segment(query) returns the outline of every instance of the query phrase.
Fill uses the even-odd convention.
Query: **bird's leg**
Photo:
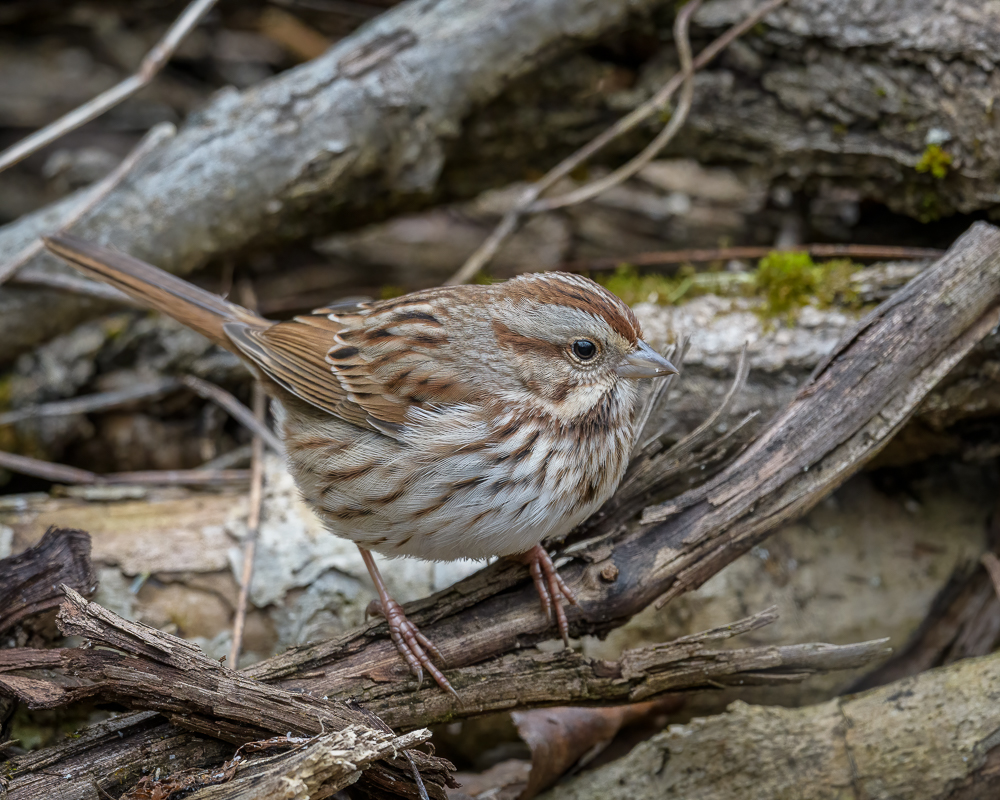
[[[438,650],[405,615],[401,606],[390,596],[371,552],[359,546],[359,550],[379,596],[379,600],[372,601],[368,610],[382,616],[388,624],[391,638],[397,649],[418,681],[418,687],[423,681],[423,668],[427,670],[441,688],[449,692],[457,698],[457,694],[442,672],[431,660],[431,656],[444,664],[444,658]]]
[[[543,611],[550,621],[555,618],[560,634],[567,647],[569,646],[569,637],[568,622],[563,604],[564,601],[577,606],[577,601],[573,593],[559,575],[551,558],[542,545],[538,544],[530,550],[511,557],[529,566],[529,570],[540,598]]]

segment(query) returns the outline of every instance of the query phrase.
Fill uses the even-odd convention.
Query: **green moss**
[[[800,251],[771,251],[752,272],[725,272],[719,271],[697,272],[690,265],[683,267],[675,276],[638,272],[632,265],[623,265],[610,274],[594,276],[599,283],[631,305],[641,302],[671,305],[705,294],[762,298],[760,312],[763,316],[793,318],[798,309],[807,304],[826,307],[836,303],[855,307],[859,301],[851,276],[860,266],[846,259],[830,260],[817,265],[807,253]]]
[[[837,301],[849,305],[854,305],[859,301],[851,279],[858,266],[849,260],[839,259],[816,264],[808,253],[800,251],[773,251],[759,262],[755,276],[756,294],[765,300],[760,312],[769,317],[784,316],[791,319],[801,306],[811,304],[821,307],[828,307]]]
[[[948,167],[952,164],[953,158],[937,144],[928,144],[921,157],[915,166],[917,173],[925,173],[930,172],[932,176],[938,179],[943,179],[948,173]]]

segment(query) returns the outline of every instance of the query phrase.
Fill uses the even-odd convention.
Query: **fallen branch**
[[[161,39],[144,58],[136,73],[68,114],[0,153],[0,171],[4,170],[66,134],[102,114],[148,85],[164,66],[183,39],[190,32],[215,4],[216,0],[193,0]]]
[[[0,560],[0,635],[26,619],[57,607],[65,598],[59,587],[64,584],[88,596],[96,589],[96,578],[90,558],[91,547],[90,538],[84,531],[50,528],[37,545],[17,555]]]
[[[59,483],[86,485],[115,485],[142,484],[159,486],[174,485],[213,485],[249,481],[251,471],[238,469],[218,470],[194,469],[182,470],[154,470],[100,474],[67,465],[58,464],[16,454],[0,451],[0,467],[19,473],[31,475]]]
[[[175,378],[160,378],[124,388],[35,405],[29,405],[13,411],[0,413],[0,426],[13,424],[21,421],[45,417],[56,417],[110,410],[136,401],[158,398],[178,388],[180,384]]]
[[[366,730],[371,728],[368,715],[343,703],[267,686],[226,668],[203,655],[197,646],[139,623],[131,623],[91,602],[66,586],[66,599],[57,618],[63,634],[81,636],[106,649],[35,651],[0,651],[6,665],[0,667],[0,688],[35,707],[53,707],[92,695],[128,707],[158,710],[182,728],[239,744],[289,732],[301,736],[315,736],[329,731]],[[413,755],[426,782],[435,786],[442,798],[450,764],[417,751]],[[55,666],[55,658],[76,683],[73,687],[12,672]],[[383,767],[376,763],[371,769],[377,774]],[[430,734],[426,732],[414,741],[424,741]]]
[[[259,749],[266,745],[292,747],[290,751],[254,759],[237,756],[225,763],[230,769],[210,771],[200,776],[204,783],[191,786],[196,792],[187,796],[197,800],[293,800],[299,798],[327,797],[356,782],[362,770],[383,759],[394,759],[398,755],[430,739],[430,731],[421,730],[400,736],[374,729],[349,727],[343,730],[303,739],[285,736],[269,742],[251,743]],[[170,781],[147,778],[136,787],[137,793],[125,797],[156,797],[155,790],[173,788]],[[240,751],[250,751],[245,745]],[[182,791],[191,789],[181,786]]]
[[[700,4],[700,0],[690,0],[679,12],[675,21],[674,36],[681,62],[681,71],[668,80],[653,96],[556,166],[525,190],[512,208],[508,210],[492,232],[449,280],[450,285],[470,282],[490,261],[502,245],[517,229],[525,216],[582,202],[631,177],[658,154],[671,140],[686,120],[692,102],[693,73],[706,65],[734,41],[788,0],[769,0],[715,40],[692,60],[687,31],[691,16]],[[553,198],[541,199],[543,194],[616,139],[634,129],[655,114],[662,113],[675,91],[684,86],[683,99],[666,126],[641,154],[607,176],[567,194]]]
[[[59,230],[68,230],[77,221],[90,212],[153,150],[176,133],[176,127],[170,123],[161,123],[150,130],[121,162],[106,176],[87,189],[86,194],[68,216],[61,220]],[[42,240],[39,235],[9,260],[0,265],[0,285],[11,277],[25,264],[43,252],[45,248]],[[131,305],[131,300],[121,292],[105,285],[101,290],[104,295]],[[77,287],[85,285],[99,286],[98,282],[81,279],[77,275],[77,282],[72,286]],[[0,172],[5,167],[0,164]]]
[[[34,708],[55,708],[91,695],[135,709],[160,711],[181,727],[236,741],[245,741],[265,731],[290,730],[312,733],[305,715],[334,726],[344,720],[324,717],[324,702],[364,700],[364,705],[392,727],[410,728],[493,711],[569,704],[578,705],[636,702],[671,692],[745,685],[770,685],[801,681],[813,674],[863,666],[888,653],[884,640],[847,645],[808,644],[715,650],[709,644],[755,630],[778,619],[773,609],[719,628],[658,645],[625,651],[617,661],[592,660],[567,649],[553,654],[531,650],[448,672],[462,700],[459,707],[432,684],[402,695],[395,681],[387,681],[358,698],[344,688],[325,694],[319,710],[293,702],[279,713],[274,707],[277,698],[287,698],[288,692],[269,690],[247,678],[234,677],[227,681],[229,697],[223,710],[208,711],[226,671],[202,656],[200,661],[159,631],[126,621],[92,603],[84,607],[72,593],[59,618],[65,633],[85,636],[91,644],[123,651],[124,655],[97,650],[0,650],[0,689]],[[163,657],[151,650],[173,649],[165,668]],[[55,670],[73,678],[72,682],[52,676]],[[310,698],[294,687],[296,698]]]

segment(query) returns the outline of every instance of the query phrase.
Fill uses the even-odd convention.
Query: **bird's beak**
[[[672,364],[643,341],[639,339],[635,351],[625,357],[622,363],[616,370],[620,377],[636,379],[658,377],[679,374],[679,371]]]

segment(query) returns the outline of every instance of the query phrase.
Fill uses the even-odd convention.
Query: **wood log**
[[[271,691],[218,667],[188,643],[153,629],[125,620],[67,589],[69,597],[59,615],[60,628],[67,634],[84,636],[89,643],[116,651],[99,650],[18,648],[0,651],[0,693],[15,697],[33,708],[56,708],[92,695],[136,709],[160,711],[180,727],[241,743],[282,729],[315,736],[315,725],[344,727],[343,709],[325,707],[327,700],[352,699],[345,691],[326,694],[318,706],[309,697]],[[722,627],[654,646],[627,650],[615,661],[589,659],[569,651],[552,654],[529,651],[451,672],[462,684],[462,705],[481,712],[548,705],[635,702],[668,692],[747,685],[780,685],[803,680],[812,674],[861,667],[888,653],[884,640],[845,645],[810,644],[717,650],[710,645],[770,624],[778,617],[773,609]],[[391,695],[365,705],[393,727],[410,728],[466,715],[440,700],[434,687],[422,687],[417,695],[407,697],[404,705]]]
[[[145,626],[128,622],[66,587],[67,600],[60,609],[59,624],[66,635],[79,635],[113,650],[0,651],[9,671],[0,680],[5,694],[11,693],[37,707],[53,707],[78,698],[95,695],[133,707],[158,709],[183,727],[211,737],[240,743],[288,732],[300,736],[314,736],[332,730],[379,747],[371,748],[356,768],[345,769],[341,763],[337,780],[343,784],[359,779],[359,768],[370,766],[374,774],[384,769],[380,761],[390,752],[395,758],[397,740],[371,728],[372,715],[339,702],[269,687],[222,666],[202,654],[197,646]],[[435,796],[443,799],[450,768],[449,763],[417,751],[412,756]],[[43,666],[51,670],[57,660],[79,684],[69,691],[56,683],[21,675],[25,667]],[[426,740],[431,735],[426,731],[406,743],[409,748]]]
[[[752,706],[737,701],[725,715],[694,720],[685,725],[674,725],[636,748],[624,758],[570,780],[541,796],[548,800],[586,800],[609,797],[627,797],[643,800],[672,796],[710,800],[768,800],[793,797],[799,800],[830,800],[841,797],[904,798],[908,800],[968,800],[995,797],[1000,785],[1000,753],[996,733],[1000,725],[997,688],[1000,677],[1000,654],[962,661],[858,695],[834,699],[824,704],[797,709]]]
[[[62,602],[62,592],[58,586],[64,584],[89,596],[96,588],[96,580],[90,557],[90,537],[80,530],[48,528],[37,545],[15,556],[0,559],[0,635],[5,633],[24,620],[55,608]]]

